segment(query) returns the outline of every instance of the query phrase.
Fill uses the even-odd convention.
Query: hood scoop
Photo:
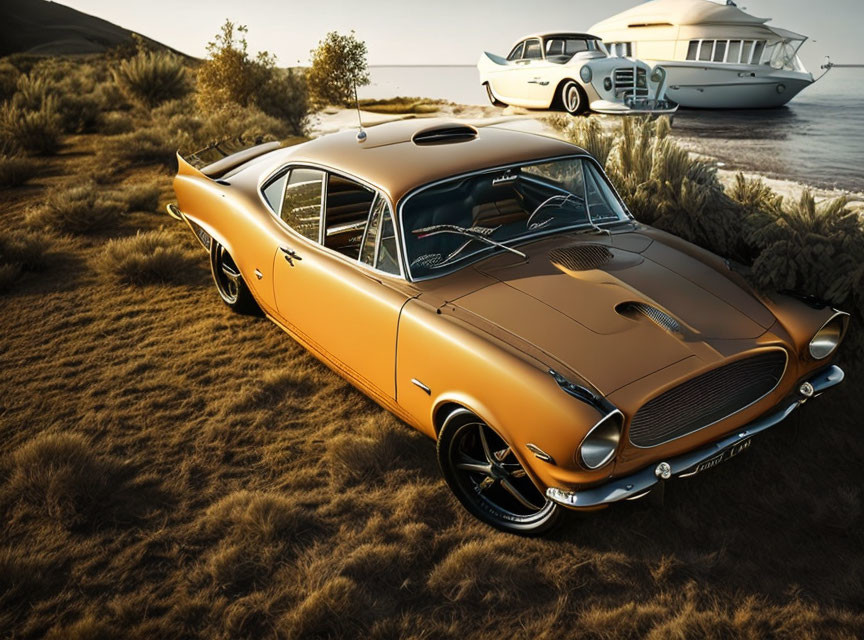
[[[683,333],[680,323],[668,314],[648,304],[641,302],[629,301],[618,304],[615,309],[618,314],[635,320],[642,316],[648,319],[661,328],[671,333],[679,334]]]
[[[613,254],[605,245],[590,243],[585,243],[552,250],[548,255],[551,262],[560,269],[567,271],[586,271],[600,268],[613,260]]]

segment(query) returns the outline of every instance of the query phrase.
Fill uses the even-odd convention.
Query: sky
[[[276,55],[280,66],[308,65],[309,52],[328,31],[354,32],[367,43],[369,65],[404,64],[474,64],[483,50],[505,55],[514,41],[529,33],[550,30],[584,30],[598,21],[638,4],[640,0],[494,0],[423,0],[324,0],[299,2],[295,0],[147,0],[143,3],[112,0],[63,0],[64,4],[137,32],[196,57],[204,57],[206,43],[213,38],[226,18],[249,27],[248,39],[251,51],[266,50]],[[810,36],[800,54],[808,69],[816,71],[827,54],[836,62],[864,63],[864,53],[858,45],[864,20],[864,0],[738,0],[739,7],[756,16],[773,18],[770,24]]]

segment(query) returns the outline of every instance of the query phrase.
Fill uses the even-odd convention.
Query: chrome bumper
[[[735,433],[707,446],[647,467],[636,473],[622,478],[615,479],[604,485],[580,491],[572,491],[551,487],[545,492],[548,498],[566,507],[573,508],[595,507],[623,500],[635,499],[646,495],[661,479],[661,470],[664,479],[671,477],[684,477],[696,474],[696,467],[751,437],[774,426],[782,421],[810,397],[817,395],[843,381],[845,373],[839,367],[833,365],[822,370],[807,381],[812,386],[812,390],[807,390],[810,395],[803,395],[788,402],[785,407],[771,414],[758,419],[742,428]]]
[[[678,111],[678,104],[668,100],[663,100],[659,101],[651,99],[644,99],[633,101],[629,104],[604,100],[597,100],[589,104],[591,110],[597,113],[612,115],[671,115]]]

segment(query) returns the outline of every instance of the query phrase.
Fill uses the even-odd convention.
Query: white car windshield
[[[511,243],[534,236],[575,229],[586,229],[630,219],[602,172],[590,160],[581,158],[563,158],[499,169],[451,179],[420,190],[408,196],[400,208],[406,258],[412,278],[427,278],[451,272],[483,255],[510,249]]]

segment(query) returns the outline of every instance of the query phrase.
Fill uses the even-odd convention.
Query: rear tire
[[[466,509],[478,519],[502,531],[525,536],[539,535],[551,529],[557,522],[562,508],[547,498],[534,484],[506,441],[477,416],[465,409],[457,409],[446,418],[439,434],[437,445],[438,461],[447,484]]]
[[[588,108],[588,102],[586,94],[578,82],[572,80],[568,80],[561,85],[557,98],[560,105],[568,114],[576,116],[584,114]]]
[[[224,303],[235,312],[246,315],[255,315],[260,314],[260,309],[251,293],[233,259],[224,247],[218,243],[215,239],[211,239],[210,263],[212,275],[218,292]]]
[[[493,106],[500,107],[507,107],[507,104],[497,99],[492,92],[490,84],[488,82],[484,84],[488,99]]]

